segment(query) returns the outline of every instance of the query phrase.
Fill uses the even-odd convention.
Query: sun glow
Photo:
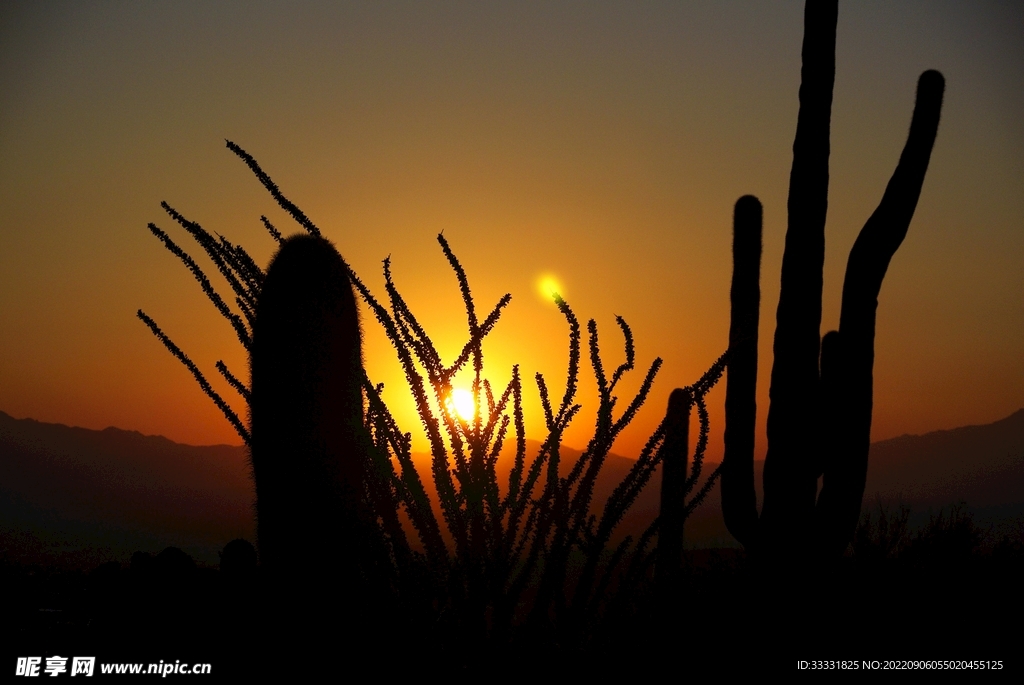
[[[475,413],[475,405],[473,393],[468,390],[460,388],[452,389],[450,400],[455,412],[460,419],[466,422],[473,420]]]
[[[538,281],[538,291],[545,300],[552,301],[556,295],[564,297],[564,290],[561,284],[552,275],[542,275]]]

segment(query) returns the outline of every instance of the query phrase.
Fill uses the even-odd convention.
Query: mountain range
[[[156,552],[168,546],[180,547],[202,563],[215,564],[225,543],[238,537],[254,540],[254,492],[246,448],[235,445],[189,446],[163,438],[112,428],[98,431],[14,418],[0,411],[0,559],[84,567],[108,560],[122,561],[138,550]],[[877,508],[877,503],[906,504],[915,513],[911,523],[926,521],[929,513],[965,500],[980,523],[1000,524],[1024,518],[1024,409],[992,424],[894,438],[872,444],[864,511]],[[696,547],[736,545],[723,525],[717,487],[687,521],[687,543]],[[639,533],[658,514],[659,478],[656,473],[620,526],[618,535]],[[635,462],[613,454],[609,456],[595,486],[595,502],[602,503]],[[507,482],[508,461],[499,460],[499,482]],[[565,448],[562,456],[568,464],[578,458],[580,452]],[[755,462],[755,480],[760,485],[763,462]],[[539,443],[528,442],[528,452],[536,453]],[[425,467],[426,455],[416,458]]]

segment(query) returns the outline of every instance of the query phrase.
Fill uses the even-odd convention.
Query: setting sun
[[[475,412],[475,406],[473,394],[468,390],[460,388],[455,388],[451,394],[451,402],[458,417],[462,420],[468,422],[474,418]]]

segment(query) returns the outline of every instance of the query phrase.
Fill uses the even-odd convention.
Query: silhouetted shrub
[[[960,502],[929,516],[929,524],[914,535],[907,550],[908,555],[914,560],[932,562],[947,562],[964,561],[978,552],[985,537],[985,531],[976,524],[972,513],[964,502]]]
[[[119,561],[109,561],[100,564],[90,573],[90,577],[94,579],[107,579],[119,576],[122,572],[122,567]]]
[[[1024,560],[1024,521],[1017,520],[1015,524],[1013,532],[1004,533],[999,540],[994,546],[992,551],[993,557],[1000,561],[1012,563],[1019,563]]]
[[[129,563],[129,570],[133,576],[148,576],[153,572],[154,568],[153,556],[149,552],[137,551],[132,556]]]
[[[235,577],[245,577],[255,573],[257,565],[257,554],[253,545],[245,539],[238,538],[229,542],[219,554],[221,572],[228,576]]]
[[[197,567],[192,557],[179,548],[171,546],[164,549],[153,558],[153,569],[160,576],[166,578],[186,578],[195,572]]]
[[[879,501],[877,507],[877,519],[869,512],[863,516],[854,535],[852,544],[854,556],[861,560],[876,561],[896,558],[903,552],[911,538],[908,525],[910,513],[910,508],[900,503],[894,512],[889,506]]]

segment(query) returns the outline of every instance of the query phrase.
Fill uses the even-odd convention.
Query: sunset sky
[[[567,351],[566,324],[539,284],[552,277],[582,322],[596,318],[607,365],[619,364],[623,347],[613,316],[623,315],[635,333],[638,367],[625,390],[633,391],[655,356],[665,361],[650,402],[614,450],[632,457],[662,416],[671,389],[695,381],[727,346],[732,205],[744,193],[760,197],[765,215],[758,402],[759,454],[763,438],[799,81],[803,2],[717,2],[312,3],[5,2],[0,7],[0,409],[14,416],[95,428],[114,426],[194,444],[241,442],[214,406],[134,314],[141,307],[186,351],[240,411],[243,404],[213,370],[218,358],[246,376],[245,352],[185,268],[146,230],[152,220],[195,255],[199,250],[159,207],[164,199],[187,217],[245,246],[265,266],[275,246],[258,221],[263,213],[288,234],[298,230],[223,142],[228,138],[245,148],[324,232],[378,297],[384,295],[381,260],[390,255],[397,284],[450,361],[467,334],[457,284],[435,240],[441,230],[462,261],[482,310],[510,291],[513,300],[485,348],[488,377],[503,387],[518,362],[526,379],[528,433],[542,438],[534,372],[541,371],[560,395]],[[1019,3],[946,2],[840,3],[822,332],[837,326],[845,260],[857,233],[877,204],[904,144],[919,73],[939,69],[948,82],[941,125],[916,215],[882,287],[877,326],[873,439],[997,420],[1024,406],[1024,8]],[[394,355],[373,318],[364,315],[364,361],[407,431],[417,426]],[[580,398],[585,407],[565,443],[583,447],[592,430],[593,376],[584,366]],[[720,453],[724,383],[711,394],[713,459]]]

